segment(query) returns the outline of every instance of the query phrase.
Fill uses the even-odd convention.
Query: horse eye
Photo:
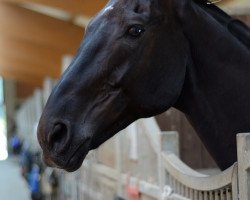
[[[137,37],[141,36],[144,32],[145,30],[143,26],[139,25],[133,25],[130,27],[129,28],[127,33],[129,33],[127,34],[133,37]]]

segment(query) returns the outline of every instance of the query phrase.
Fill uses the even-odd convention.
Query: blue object
[[[37,165],[33,165],[30,175],[29,179],[29,183],[30,189],[32,193],[38,193],[39,191],[39,186],[40,188],[39,182],[40,176],[39,171],[39,167]]]

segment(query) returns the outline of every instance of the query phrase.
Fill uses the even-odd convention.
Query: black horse
[[[115,134],[139,118],[151,117],[174,107],[185,113],[209,151],[221,169],[227,168],[236,161],[236,133],[250,131],[250,32],[246,25],[230,17],[218,8],[205,1],[191,0],[110,0],[107,5],[90,23],[86,30],[85,38],[73,62],[61,78],[52,93],[43,112],[38,129],[38,138],[44,153],[44,160],[49,165],[59,167],[69,171],[73,171],[79,168],[88,152],[96,148]]]

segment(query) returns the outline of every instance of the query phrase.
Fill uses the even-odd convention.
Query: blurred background
[[[109,199],[123,199],[126,188],[130,184],[129,177],[134,177],[131,184],[136,185],[141,181],[154,185],[158,183],[157,164],[157,155],[150,145],[150,141],[143,134],[149,131],[178,131],[173,133],[177,137],[175,151],[188,166],[198,170],[217,169],[215,164],[181,112],[172,109],[155,118],[137,122],[125,130],[126,134],[120,134],[109,141],[96,151],[90,153],[83,167],[76,172],[68,174],[63,171],[47,168],[42,162],[40,158],[41,151],[36,138],[36,128],[43,108],[53,87],[63,71],[67,68],[84,37],[84,30],[90,19],[106,4],[107,0],[0,0],[0,141],[0,200],[9,200],[50,199],[56,200]],[[223,0],[217,4],[229,14],[240,19],[250,26],[250,0]],[[140,199],[155,199],[149,194],[143,194]],[[126,174],[127,179],[122,181],[121,174]]]

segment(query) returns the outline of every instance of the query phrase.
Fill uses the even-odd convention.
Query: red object
[[[128,186],[127,189],[127,200],[140,200],[140,195],[139,188],[134,186]]]

